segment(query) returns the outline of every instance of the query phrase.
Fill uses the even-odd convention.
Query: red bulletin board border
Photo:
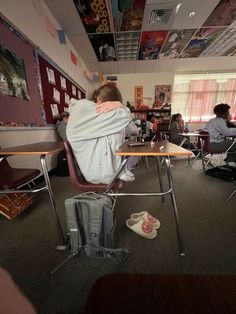
[[[44,108],[46,117],[46,122],[49,124],[56,124],[57,119],[53,117],[51,109],[51,104],[57,103],[59,114],[64,111],[64,107],[69,107],[65,102],[65,93],[67,93],[71,99],[72,98],[80,99],[78,91],[81,93],[81,99],[85,97],[85,92],[70,80],[66,76],[50,63],[46,60],[40,55],[38,55],[40,73],[41,77],[42,92]],[[54,71],[55,80],[55,84],[53,84],[48,81],[47,68],[48,68]],[[53,99],[53,92],[54,86],[60,93],[60,103],[58,103]],[[66,91],[61,86],[61,81],[60,76],[64,77],[66,84]],[[72,85],[76,87],[76,91],[77,97],[72,94]]]

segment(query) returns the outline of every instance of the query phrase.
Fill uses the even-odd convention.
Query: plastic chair
[[[70,145],[68,141],[66,141],[68,140],[64,141],[64,145],[67,157],[68,166],[69,168],[70,180],[73,187],[77,190],[84,192],[105,192],[108,185],[104,184],[94,184],[86,181],[79,168],[76,161],[72,150]],[[123,181],[119,179],[117,179],[110,189],[115,192],[121,190],[123,186]]]
[[[6,190],[6,193],[8,192],[7,190],[14,190],[18,189],[22,186],[25,185],[29,185],[33,180],[34,179],[40,175],[40,170],[38,169],[31,169],[15,168],[11,167],[7,160],[7,156],[3,156],[0,160],[0,174],[1,172],[0,181],[0,190]]]
[[[202,165],[204,173],[206,170],[206,168],[211,162],[213,155],[220,154],[227,154],[235,143],[235,141],[234,140],[230,146],[229,146],[227,150],[219,151],[215,151],[210,148],[210,136],[208,132],[204,131],[200,131],[199,133],[203,136],[199,136],[198,141],[198,146],[201,153],[202,161]],[[211,156],[206,160],[206,156],[209,155]]]

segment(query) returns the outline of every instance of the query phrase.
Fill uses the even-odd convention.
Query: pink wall
[[[0,44],[11,51],[24,60],[26,70],[27,82],[28,89],[30,100],[28,101],[24,100],[20,98],[6,95],[0,95],[0,121],[13,121],[27,123],[34,123],[40,126],[42,122],[41,107],[41,103],[37,80],[36,79],[36,70],[34,53],[34,49],[31,47],[23,40],[10,30],[0,21]]]

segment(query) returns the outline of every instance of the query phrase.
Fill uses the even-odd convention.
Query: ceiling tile
[[[184,0],[178,12],[175,17],[171,27],[171,29],[192,29],[201,27],[201,26],[206,19],[210,13],[215,7],[219,1],[219,0],[202,1],[190,0]],[[195,12],[195,14],[192,18],[189,16],[190,12]]]
[[[155,65],[157,61],[155,60],[147,60],[143,61],[139,60],[140,61],[136,61],[136,71],[134,72],[139,73],[149,73],[153,72],[154,65]]]
[[[118,66],[117,62],[110,62],[106,61],[108,62],[99,62],[102,73],[107,74],[114,74],[118,73]]]
[[[60,0],[60,4],[59,5],[58,0],[44,0],[48,7],[62,27],[62,28],[66,33],[67,35],[72,34],[86,34],[83,24],[80,18],[73,1],[64,0]]]
[[[92,72],[101,72],[101,70],[100,63],[98,62],[87,62],[86,65],[88,69]]]
[[[135,71],[136,65],[136,61],[121,61],[117,62],[118,64],[118,73],[134,73]]]

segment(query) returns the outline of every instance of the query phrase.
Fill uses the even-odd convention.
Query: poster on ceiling
[[[222,33],[225,29],[226,28],[200,28],[188,45],[181,54],[179,58],[192,58],[197,57]]]
[[[184,48],[188,43],[194,34],[197,30],[198,29],[184,29],[182,30],[174,30],[170,31],[164,45],[161,50],[160,57],[160,58],[164,57],[171,58],[177,58]]]
[[[24,60],[20,58],[13,53],[5,47],[0,44],[0,94],[12,96],[21,98],[25,100],[29,100],[29,96],[27,84],[26,73],[25,67]]]
[[[111,0],[112,9],[112,13],[113,17],[115,30],[116,32],[123,31],[130,31],[141,30],[142,26],[143,17],[146,0]]]
[[[144,31],[146,32],[142,32],[142,36],[141,37],[139,54],[138,59],[141,60],[154,60],[158,58],[159,53],[167,35],[168,31]]]
[[[220,26],[228,26],[232,24],[236,19],[236,1],[234,0],[221,0],[212,12],[203,25],[203,26],[207,27]]]
[[[94,50],[97,57],[98,61],[114,61],[116,60],[116,56],[114,40],[113,34],[92,34],[94,35],[89,35],[89,38],[90,40]]]
[[[106,33],[111,32],[111,28],[109,19],[108,8],[107,10],[106,0],[74,0],[75,5],[80,16],[84,26],[87,33]]]

